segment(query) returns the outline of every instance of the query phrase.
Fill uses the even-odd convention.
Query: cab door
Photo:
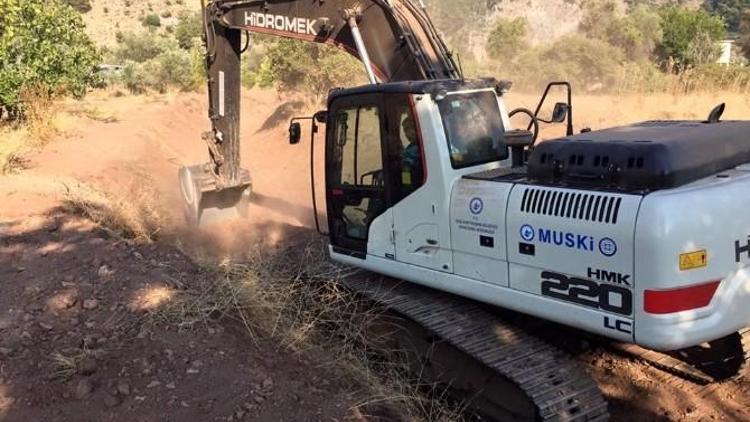
[[[378,226],[390,229],[393,220],[383,223],[382,218],[389,219],[387,200],[387,173],[383,148],[386,130],[383,115],[383,102],[381,94],[369,94],[335,99],[329,107],[326,143],[326,177],[327,205],[331,242],[335,252],[364,259],[368,252],[371,227],[375,221],[379,221]],[[385,238],[390,238],[390,233],[381,235]]]

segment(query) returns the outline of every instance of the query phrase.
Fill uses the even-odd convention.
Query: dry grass
[[[25,153],[28,149],[26,139],[29,133],[23,129],[15,129],[10,127],[0,128],[0,174],[11,174],[16,173],[25,168],[26,161],[24,157]]]
[[[717,105],[723,102],[728,105],[723,119],[747,119],[750,114],[750,96],[734,92],[720,91],[702,94],[678,95],[666,94],[586,95],[574,92],[573,102],[575,131],[588,127],[596,130],[648,120],[674,119],[701,120],[706,119],[710,111]],[[514,92],[509,93],[506,99],[510,110],[519,107],[535,108],[540,98],[541,92]],[[559,125],[548,125],[544,128],[540,139],[549,139],[564,135],[565,126]],[[541,115],[546,117],[551,115],[551,109],[556,101],[564,101],[560,92],[554,92],[547,102],[547,109],[542,111]],[[528,121],[518,117],[514,122],[519,127]]]
[[[152,242],[156,240],[167,225],[167,219],[157,206],[156,193],[149,183],[136,184],[130,195],[126,197],[117,196],[105,193],[85,184],[78,183],[65,186],[63,205],[69,212],[83,216],[91,220],[112,235],[123,239],[141,242]]]
[[[95,359],[96,353],[89,349],[85,348],[66,354],[59,352],[53,353],[50,357],[52,365],[52,371],[51,376],[55,379],[67,380],[78,374],[85,374],[92,369],[87,367],[91,361]]]
[[[334,264],[327,258],[325,241],[316,238],[300,246],[271,250],[263,247],[251,248],[249,256],[240,263],[224,261],[212,268],[219,275],[216,282],[186,291],[175,292],[174,299],[149,314],[154,322],[174,324],[186,329],[196,328],[220,320],[228,320],[241,325],[253,340],[272,338],[282,347],[297,353],[310,353],[325,357],[322,363],[328,371],[341,374],[342,379],[355,380],[369,398],[355,406],[353,412],[363,415],[396,409],[398,414],[407,414],[407,420],[458,421],[463,410],[461,405],[447,404],[447,389],[429,383],[411,372],[407,360],[411,357],[403,351],[384,349],[367,329],[384,317],[384,310],[346,290],[341,283],[342,279],[357,271]]]

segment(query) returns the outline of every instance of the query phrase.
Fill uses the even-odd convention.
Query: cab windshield
[[[495,93],[491,91],[451,94],[438,103],[450,151],[452,165],[454,170],[507,159],[509,155],[504,138],[504,129],[500,112]]]

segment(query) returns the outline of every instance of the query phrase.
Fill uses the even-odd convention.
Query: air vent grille
[[[605,195],[530,188],[525,191],[521,203],[521,212],[580,220],[612,224],[617,224],[622,198]]]

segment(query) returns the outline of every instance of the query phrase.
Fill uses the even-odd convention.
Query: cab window
[[[408,95],[390,97],[387,102],[387,113],[389,146],[388,147],[389,167],[392,180],[392,199],[394,204],[405,198],[422,186],[426,180],[426,172],[422,140],[419,131],[419,123],[411,105],[408,100]]]
[[[451,94],[438,103],[448,143],[453,168],[459,169],[507,159],[509,154],[504,138],[504,128],[495,92],[489,91],[481,92]]]

